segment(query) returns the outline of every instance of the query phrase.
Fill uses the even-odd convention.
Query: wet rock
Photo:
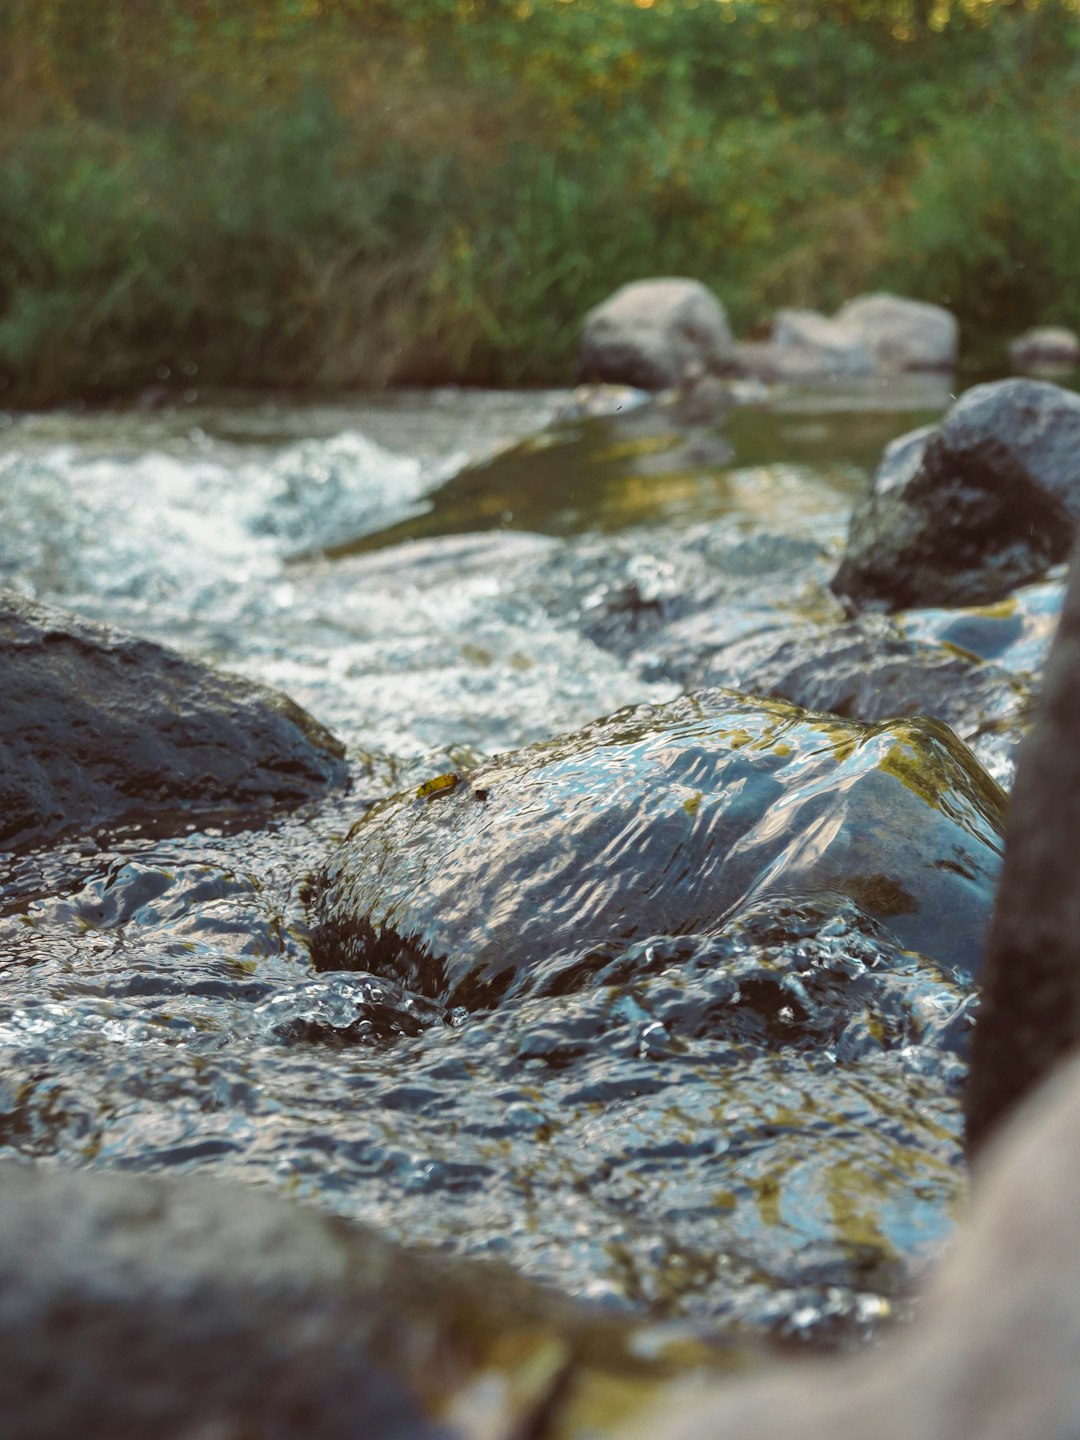
[[[1064,609],[1046,668],[1037,722],[1020,758],[1014,796],[1010,806],[1006,858],[989,941],[983,1005],[974,1045],[966,1102],[968,1146],[977,1148],[1000,1121],[1001,1117],[1080,1041],[1080,967],[1077,962],[1077,938],[1080,933],[1080,895],[1076,883],[1076,851],[1080,828],[1080,745],[1076,744],[1080,710],[1080,567],[1074,558]]]
[[[1063,327],[1045,326],[1034,328],[1013,340],[1009,346],[1009,360],[1014,369],[1039,373],[1059,373],[1076,367],[1080,362],[1080,339],[1074,331]]]
[[[870,352],[877,368],[885,372],[916,370],[947,370],[955,368],[958,358],[959,331],[956,319],[950,312],[937,305],[882,293],[860,297],[843,306],[835,317],[835,323],[858,338]]]
[[[1065,567],[1057,567],[1042,580],[1019,589],[1002,600],[982,606],[907,610],[894,618],[903,635],[912,640],[924,641],[990,662],[1024,680],[1041,675],[1061,613],[1065,590]]]
[[[286,697],[238,677],[223,675],[158,645],[7,592],[0,592],[0,681],[5,699],[0,729],[0,848],[19,848],[73,827],[88,828],[121,819],[152,820],[187,814],[230,816],[270,806],[300,803],[346,778],[342,748],[332,735]]]
[[[1030,700],[1028,688],[1007,672],[950,647],[909,640],[887,616],[869,615],[830,630],[807,625],[794,630],[772,630],[743,638],[712,656],[690,680],[694,685],[720,685],[750,693],[785,699],[810,710],[823,711],[869,723],[915,715],[937,718],[968,740],[985,724],[1013,714]]]
[[[240,1440],[338,1440],[355,1435],[390,1440],[510,1440],[523,1434],[570,1438],[589,1433],[586,1420],[613,1420],[632,1411],[666,1367],[633,1354],[631,1327],[584,1311],[497,1268],[411,1255],[370,1233],[283,1203],[264,1191],[190,1179],[164,1183],[140,1177],[72,1173],[11,1164],[0,1167],[0,1397],[6,1434],[32,1440],[75,1434],[90,1440]],[[723,1367],[737,1356],[691,1343],[688,1358]]]
[[[998,1440],[1004,1436],[1038,1440],[1066,1440],[1075,1433],[1080,1404],[1080,1222],[1080,1062],[1075,1062],[1034,1096],[989,1149],[977,1172],[975,1217],[926,1295],[914,1326],[858,1358],[779,1367],[761,1377],[710,1389],[676,1391],[621,1440],[786,1440],[794,1434],[806,1440]]]
[[[583,379],[625,384],[653,391],[680,386],[689,367],[701,366],[708,371],[727,368],[733,359],[733,341],[724,308],[712,293],[698,281],[680,278],[660,278],[628,283],[587,314],[584,324],[580,368]]]
[[[868,494],[854,508],[845,555],[831,586],[858,603],[879,603],[889,608],[933,604],[980,604],[1000,598],[1018,585],[1037,576],[1067,555],[1080,511],[1080,398],[1046,382],[1016,379],[975,387],[959,400],[938,426],[913,432],[888,446]]]
[[[661,706],[625,711],[570,736],[503,757],[468,773],[446,775],[375,809],[357,824],[319,878],[313,908],[313,957],[322,969],[356,968],[393,978],[447,1004],[477,1007],[524,988],[562,987],[595,964],[588,958],[653,934],[716,933],[747,906],[772,896],[840,895],[851,898],[909,949],[923,951],[944,966],[976,969],[997,871],[1002,794],[945,727],[931,721],[907,721],[870,728],[716,690]]]

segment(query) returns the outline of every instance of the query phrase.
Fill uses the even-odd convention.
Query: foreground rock
[[[1080,516],[1080,397],[1046,382],[1016,379],[976,387],[964,394],[938,426],[903,436],[887,448],[868,494],[854,508],[845,556],[831,586],[857,603],[884,603],[889,609],[924,604],[978,604],[997,599],[1067,556]]]
[[[498,1269],[411,1255],[371,1234],[281,1202],[266,1192],[195,1180],[169,1182],[0,1165],[0,1398],[6,1435],[35,1440],[77,1435],[90,1440],[241,1440],[340,1440],[351,1436],[386,1440],[513,1440],[525,1434],[559,1440],[590,1434],[632,1411],[671,1365],[635,1354],[632,1327],[597,1316]],[[692,1343],[682,1357],[720,1369],[741,1362],[737,1352]]]
[[[1080,890],[1076,883],[1076,857],[1080,831],[1080,564],[1074,554],[1064,608],[1047,664],[1037,723],[1021,755],[1009,818],[1007,854],[989,940],[984,998],[975,1040],[966,1103],[969,1149],[979,1147],[1016,1102],[1039,1083],[1060,1060],[1080,1045]]]
[[[701,282],[680,278],[662,278],[639,281],[624,286],[585,315],[580,367],[582,378],[638,387],[652,391],[679,387],[688,374],[729,369],[735,352],[726,313],[717,298]]]
[[[344,751],[334,737],[286,697],[237,677],[223,675],[151,642],[89,622],[8,591],[0,593],[0,685],[4,698],[0,727],[0,849],[28,845],[68,829],[136,818],[153,821],[182,814],[234,816],[273,805],[296,804],[345,779]]]
[[[987,1154],[977,1174],[975,1217],[927,1293],[914,1326],[855,1359],[779,1367],[755,1380],[738,1380],[709,1392],[677,1391],[622,1440],[737,1440],[864,1440],[1072,1440],[1080,1407],[1080,1230],[1080,1063],[1074,1062],[1019,1112]]]
[[[657,707],[626,711],[568,737],[505,756],[467,774],[449,775],[381,805],[358,823],[319,879],[313,911],[315,961],[323,969],[356,968],[391,977],[445,1004],[483,1007],[510,990],[566,984],[566,974],[586,973],[620,947],[647,936],[718,932],[739,911],[770,897],[846,896],[887,926],[900,943],[946,965],[974,970],[980,957],[997,871],[1002,794],[946,728],[926,720],[869,728],[718,690]]]

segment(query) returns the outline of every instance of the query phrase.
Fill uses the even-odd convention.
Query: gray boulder
[[[1002,794],[943,725],[915,719],[872,728],[715,690],[660,706],[624,711],[569,736],[498,758],[466,774],[449,774],[378,806],[358,822],[317,881],[311,954],[321,969],[359,969],[393,978],[443,1004],[479,1007],[588,968],[590,954],[652,935],[718,934],[733,917],[770,898],[832,894],[850,898],[906,947],[968,972],[978,967],[997,873]]]
[[[716,685],[787,700],[810,710],[828,712],[869,723],[918,714],[942,720],[968,742],[983,725],[1014,716],[1029,699],[1029,687],[1001,668],[946,646],[908,639],[891,618],[870,614],[831,629],[805,625],[792,629],[773,629],[738,639],[707,658],[689,677],[691,686]]]
[[[628,283],[585,315],[580,364],[582,379],[629,385],[653,391],[681,386],[685,378],[705,370],[721,371],[731,367],[734,356],[733,340],[724,308],[710,290],[698,281],[681,278],[660,278]]]
[[[913,370],[949,370],[955,368],[958,359],[959,333],[957,321],[951,313],[940,306],[887,294],[875,294],[858,298],[843,306],[836,314],[834,324],[860,341],[870,353],[877,369],[886,372]]]
[[[953,406],[940,425],[903,436],[887,447],[870,489],[854,508],[845,554],[831,587],[859,603],[877,603],[893,609],[922,604],[977,604],[998,599],[1067,556],[1080,514],[1080,397],[1046,382],[1017,379],[974,387]]]
[[[408,1253],[370,1232],[285,1203],[267,1192],[198,1179],[161,1180],[0,1164],[0,1415],[10,1440],[148,1440],[512,1440],[526,1434],[585,1440],[590,1396],[598,1395],[609,1416],[625,1415],[674,1368],[671,1359],[646,1360],[636,1352],[633,1326],[570,1303],[497,1267]],[[689,1359],[716,1370],[744,1363],[749,1353],[691,1342]]]
[[[5,698],[0,715],[0,850],[31,845],[63,831],[136,818],[153,821],[190,814],[226,817],[303,801],[346,779],[341,744],[289,698],[238,677],[224,675],[152,642],[90,622],[9,591],[0,591],[0,690]]]
[[[1055,373],[1070,370],[1080,364],[1080,339],[1074,331],[1063,327],[1045,326],[1034,328],[1013,340],[1009,346],[1009,357],[1012,368],[1024,371]]]

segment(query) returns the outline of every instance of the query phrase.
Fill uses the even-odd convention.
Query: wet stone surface
[[[463,773],[448,773],[368,812],[314,883],[314,959],[320,969],[374,969],[451,1006],[474,1009],[526,991],[557,992],[574,987],[612,951],[653,934],[715,933],[749,906],[783,896],[847,898],[892,928],[899,942],[954,970],[974,973],[980,956],[997,873],[1004,798],[946,729],[929,721],[896,722],[869,728],[721,691],[705,691],[664,707],[641,707]]]
[[[784,397],[690,432],[661,408],[542,425],[568,397],[436,396],[304,409],[240,404],[195,412],[17,419],[0,453],[0,572],[13,587],[284,690],[347,743],[351,784],[254,827],[243,816],[163,828],[151,814],[0,857],[0,1156],[62,1167],[231,1177],[455,1255],[489,1255],[613,1311],[829,1343],[869,1334],[904,1308],[913,1280],[946,1238],[965,1185],[958,1100],[973,1009],[978,930],[995,864],[994,788],[944,731],[910,722],[876,730],[725,701],[747,741],[693,747],[692,704],[676,697],[733,645],[755,635],[829,632],[847,621],[829,588],[851,507],[887,440],[934,414],[886,412],[873,396]],[[600,933],[570,906],[553,949],[514,950],[527,927],[500,918],[496,882],[463,827],[445,898],[416,934],[455,926],[442,975],[376,960],[350,939],[336,958],[311,930],[316,878],[356,822],[399,863],[410,828],[523,813],[502,804],[529,784],[513,755],[629,706],[683,704],[681,751],[649,722],[575,775],[573,755],[538,751],[562,779],[539,793],[531,861],[570,866],[590,817],[623,816],[627,894],[604,898],[605,869],[588,903],[636,906],[632,934]],[[895,620],[902,638],[1032,684],[1061,590],[1050,581],[987,611],[909,611]],[[668,910],[639,883],[653,859],[634,845],[659,836],[662,856],[709,857],[712,823],[747,846],[742,880],[664,882],[679,903]],[[476,941],[490,923],[521,982],[470,993],[463,977],[499,967]],[[975,687],[965,725],[1010,725],[992,692]],[[521,919],[544,874],[533,865],[506,896]],[[427,789],[442,774],[496,779]]]

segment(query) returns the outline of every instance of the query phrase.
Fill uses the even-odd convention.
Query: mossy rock
[[[923,952],[944,965],[973,972],[979,964],[1000,861],[1003,794],[945,725],[915,718],[868,726],[719,690],[619,713],[572,735],[501,757],[467,774],[446,775],[380,805],[360,820],[315,882],[313,955],[321,969],[355,968],[396,978],[413,990],[452,1005],[480,1007],[521,989],[566,988],[629,944],[652,935],[715,933],[749,907],[773,899],[847,897],[888,928],[903,947]]]

